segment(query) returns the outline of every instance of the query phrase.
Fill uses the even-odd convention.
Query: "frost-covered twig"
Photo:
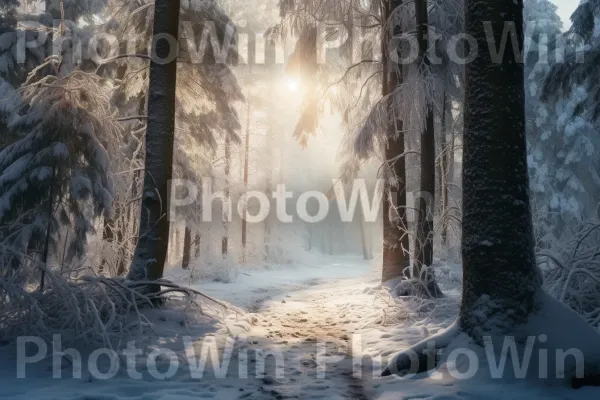
[[[574,237],[565,244],[563,248],[555,248],[549,251],[538,252],[538,263],[544,274],[546,290],[579,313],[594,326],[598,326],[600,311],[600,222],[592,222],[584,225]]]
[[[143,309],[154,307],[157,299],[182,302],[203,312],[202,305],[213,304],[225,311],[243,315],[243,311],[228,305],[198,291],[165,280],[155,281],[132,282],[124,279],[89,275],[71,278],[72,271],[66,271],[50,268],[38,262],[31,274],[38,270],[46,271],[47,289],[41,293],[22,286],[19,280],[12,279],[23,269],[11,272],[7,271],[0,278],[0,341],[11,341],[20,336],[38,336],[50,342],[55,334],[61,334],[63,342],[75,344],[79,343],[112,348],[126,337],[140,334],[152,328],[151,322],[145,317]],[[146,289],[150,286],[159,288],[153,292]],[[30,262],[36,261],[24,256]]]

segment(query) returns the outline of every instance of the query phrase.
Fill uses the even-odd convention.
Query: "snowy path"
[[[190,318],[177,309],[167,308],[150,312],[156,334],[139,342],[145,353],[135,360],[135,370],[140,372],[140,377],[132,378],[121,362],[119,373],[107,380],[96,379],[84,368],[81,379],[71,379],[73,367],[72,363],[63,363],[62,379],[52,379],[52,354],[38,364],[27,366],[27,379],[15,380],[16,360],[0,352],[0,398],[14,400],[190,400],[195,399],[248,400],[405,400],[414,399],[447,400],[561,399],[576,400],[598,399],[598,388],[588,388],[577,391],[533,385],[528,381],[509,383],[502,381],[439,379],[422,375],[406,379],[379,377],[380,367],[389,356],[448,326],[455,317],[459,304],[457,267],[440,267],[437,272],[447,297],[437,303],[425,306],[392,301],[376,288],[378,276],[365,261],[349,257],[323,258],[316,262],[298,266],[245,271],[230,283],[196,283],[195,287],[217,298],[249,311],[242,315],[224,315],[209,314]],[[161,378],[155,372],[166,373],[174,361],[168,354],[162,352],[153,365],[147,364],[154,351],[171,350],[180,363],[171,376]],[[199,359],[206,361],[206,370],[199,376],[193,373]],[[100,364],[99,371],[106,372],[108,366]],[[182,275],[170,277],[186,282]],[[188,356],[188,350],[194,350],[192,360]]]
[[[270,394],[275,399],[366,399],[361,381],[352,378],[352,363],[348,348],[353,331],[352,325],[357,324],[357,320],[349,319],[350,311],[347,304],[335,303],[335,284],[319,284],[312,288],[304,291],[294,292],[281,300],[277,299],[266,302],[257,315],[257,323],[249,333],[250,348],[259,350],[266,349],[273,354],[277,354],[283,362],[279,374],[273,362],[267,372],[269,385],[261,387],[263,393],[255,398],[266,398],[264,394]]]
[[[370,265],[354,257],[337,257],[318,264],[299,267],[292,270],[261,271],[252,276],[243,278],[243,287],[238,288],[234,281],[234,292],[225,293],[221,284],[203,285],[203,290],[214,296],[225,299],[240,307],[249,309],[255,313],[256,319],[248,334],[247,345],[243,350],[262,358],[264,354],[271,354],[266,363],[266,377],[259,384],[258,390],[240,397],[250,399],[349,399],[360,400],[367,399],[363,391],[362,382],[353,378],[349,341],[359,320],[348,317],[364,305],[347,303],[351,294],[347,292],[348,286],[357,286],[357,295],[365,286],[364,278],[369,277]],[[256,376],[254,369],[248,374]]]
[[[206,293],[251,312],[245,316],[216,319],[207,317],[191,322],[185,327],[182,315],[171,310],[158,310],[152,317],[158,337],[149,337],[144,347],[144,356],[136,358],[136,370],[142,374],[141,378],[132,379],[122,364],[118,374],[108,381],[94,379],[84,367],[81,379],[71,379],[72,364],[63,362],[63,379],[52,379],[52,354],[39,364],[27,366],[27,379],[15,380],[16,361],[13,357],[0,365],[0,384],[3,388],[0,397],[14,400],[37,399],[106,400],[188,400],[202,398],[212,398],[220,400],[249,399],[318,399],[337,400],[348,399],[365,400],[361,383],[352,377],[352,366],[347,345],[355,326],[361,322],[348,316],[359,314],[364,299],[347,302],[355,297],[347,289],[352,285],[358,297],[365,287],[365,275],[369,276],[370,265],[355,257],[339,257],[305,265],[252,271],[240,275],[232,283],[199,283],[194,286]],[[188,362],[184,340],[185,336],[192,337],[196,357],[201,357],[203,347],[211,338],[218,344],[219,362],[222,362],[226,341],[235,339],[228,365],[222,375],[209,367],[201,377],[193,377]],[[178,372],[165,380],[156,379],[148,370],[148,354],[157,348],[173,350],[180,360]],[[319,345],[326,349],[321,356],[327,361],[324,376],[320,377],[317,359]],[[156,370],[164,372],[169,369],[169,358],[160,356],[156,361]],[[99,370],[105,372],[111,368],[100,363]],[[213,356],[207,356],[208,366]]]

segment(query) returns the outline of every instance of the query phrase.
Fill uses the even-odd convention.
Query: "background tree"
[[[582,334],[589,338],[597,337],[597,332],[576,314],[545,293],[541,287],[540,273],[535,262],[533,234],[526,159],[524,69],[518,54],[512,51],[506,51],[500,60],[493,60],[491,47],[500,42],[506,22],[516,24],[516,42],[521,47],[524,41],[522,1],[507,1],[466,0],[466,33],[474,37],[480,50],[474,60],[466,66],[466,80],[464,150],[463,285],[463,296],[457,323],[446,331],[414,346],[409,352],[402,352],[394,358],[383,374],[402,374],[411,368],[410,352],[416,351],[420,359],[419,370],[424,371],[436,367],[427,363],[427,344],[433,342],[436,349],[452,346],[454,340],[461,335],[468,337],[477,346],[483,346],[484,337],[500,341],[508,335],[546,333],[551,341],[557,340],[561,344],[575,343]],[[583,350],[595,361],[600,352],[594,344]],[[567,375],[574,377],[575,365],[571,363],[565,366]],[[489,21],[493,37],[488,37],[483,21]],[[553,330],[558,320],[566,327],[559,332]],[[541,316],[547,325],[533,316]],[[521,352],[525,346],[524,342],[519,344]],[[459,338],[461,344],[466,338]]]
[[[0,153],[0,180],[2,188],[0,223],[5,228],[1,235],[5,245],[0,251],[8,260],[17,258],[19,266],[23,261],[21,254],[30,255],[46,264],[50,255],[57,255],[61,232],[67,235],[63,242],[69,253],[62,256],[64,262],[83,255],[88,235],[94,232],[94,219],[110,213],[114,193],[107,149],[102,143],[117,143],[121,134],[120,128],[113,118],[109,104],[110,95],[98,77],[88,75],[79,71],[62,78],[50,75],[40,78],[32,73],[17,112],[22,112],[22,116],[15,116],[9,128],[18,134],[18,138]],[[49,196],[40,196],[40,191],[46,192]],[[54,59],[50,59],[48,63],[59,63]]]
[[[400,67],[390,59],[402,55],[406,49],[398,48],[397,37],[415,35],[414,2],[390,1],[372,2],[367,10],[365,4],[358,1],[330,2],[324,8],[320,2],[307,0],[282,3],[281,10],[286,22],[276,27],[273,32],[280,35],[296,35],[299,39],[290,65],[303,72],[304,79],[315,89],[307,92],[303,113],[295,132],[303,144],[318,126],[322,100],[332,98],[326,95],[334,85],[345,97],[342,101],[335,95],[333,101],[343,114],[351,132],[345,151],[347,159],[343,168],[345,178],[352,179],[367,159],[376,157],[384,162],[384,174],[389,186],[385,189],[384,204],[384,271],[382,277],[385,281],[403,276],[410,261],[408,224],[405,217],[408,176],[406,169],[406,133],[420,132],[424,121],[426,97],[434,104],[441,103],[433,94],[437,92],[430,83],[437,81],[441,85],[449,85],[445,82],[456,82],[455,71],[445,70],[446,62],[433,74],[435,78],[424,80],[422,74],[426,69]],[[319,28],[325,20],[331,35],[357,27],[363,28],[359,37],[353,32],[352,39],[331,53],[325,65],[318,65],[316,55]],[[451,31],[446,27],[456,27],[449,15],[459,15],[460,6],[453,2],[436,2],[426,11],[445,33]],[[323,79],[337,73],[341,77],[336,79]],[[377,52],[383,55],[381,62],[377,61]],[[415,102],[414,93],[423,95]],[[362,57],[356,61],[357,52]],[[363,83],[357,86],[356,79]],[[362,104],[363,112],[357,108]],[[383,46],[378,52],[377,46]]]
[[[140,235],[128,277],[133,280],[158,279],[162,277],[167,254],[170,224],[168,218],[169,183],[172,177],[175,127],[175,117],[177,78],[177,50],[165,38],[153,41],[153,53],[157,60],[152,60],[150,68],[148,108],[148,122],[146,134],[146,150],[145,173],[140,222]],[[155,0],[154,9],[154,37],[166,36],[172,38],[179,38],[179,17],[180,1]],[[169,63],[158,62],[158,60],[169,60]]]
[[[573,24],[563,39],[558,41],[556,47],[565,53],[564,59],[560,56],[559,61],[550,65],[549,71],[539,85],[539,98],[543,102],[535,122],[543,128],[532,154],[532,165],[537,168],[535,186],[541,191],[541,185],[546,186],[544,194],[549,211],[561,218],[554,218],[551,222],[554,226],[555,236],[559,237],[564,233],[573,233],[570,228],[597,216],[600,176],[598,172],[600,165],[596,153],[600,145],[597,130],[600,113],[600,85],[593,77],[597,75],[600,43],[596,34],[598,27],[597,15],[600,9],[600,3],[594,0],[582,2],[571,17]],[[556,18],[551,14],[545,19],[552,21]]]
[[[195,1],[182,3],[180,15],[180,31],[176,102],[175,150],[173,172],[175,178],[199,182],[205,177],[214,177],[219,174],[216,153],[223,150],[223,143],[228,140],[235,144],[240,141],[236,133],[240,126],[234,104],[245,99],[231,67],[237,57],[235,42],[235,28],[230,19],[214,0],[206,2]],[[135,244],[136,231],[131,231],[129,227],[137,225],[136,217],[139,213],[139,201],[145,143],[143,134],[146,128],[146,107],[148,96],[148,61],[147,56],[152,36],[152,2],[147,0],[131,1],[116,0],[107,11],[109,21],[105,28],[121,40],[121,56],[107,59],[99,71],[114,81],[116,87],[113,101],[119,106],[126,131],[127,142],[124,148],[124,173],[120,174],[118,183],[122,188],[118,204],[123,204],[122,218],[116,220],[118,235],[124,239],[119,245],[119,258],[127,258],[132,244]],[[184,219],[191,231],[198,231],[200,223],[201,208],[189,206],[178,210],[178,225]]]

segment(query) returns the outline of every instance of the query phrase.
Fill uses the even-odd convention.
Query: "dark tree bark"
[[[446,138],[448,131],[449,104],[446,93],[444,94],[442,107],[440,144],[441,154],[439,163],[440,167],[440,176],[439,180],[440,184],[440,188],[439,192],[441,200],[440,203],[441,227],[441,241],[443,246],[448,247],[448,233],[449,217],[448,213],[449,197],[450,163],[454,162],[453,154],[454,152],[452,140],[449,146]]]
[[[478,347],[484,353],[484,337],[492,341],[498,358],[505,337],[518,338],[516,359],[524,359],[529,351],[524,338],[544,334],[553,349],[579,348],[585,358],[583,366],[578,362],[566,362],[561,366],[574,387],[598,383],[600,352],[598,332],[576,313],[542,290],[540,272],[535,263],[531,212],[526,161],[524,79],[522,60],[509,48],[498,60],[489,47],[499,44],[508,23],[517,26],[516,42],[523,47],[523,0],[466,0],[466,33],[477,41],[479,48],[473,62],[466,65],[465,128],[464,139],[463,296],[457,323],[445,331],[427,339],[396,355],[382,375],[422,372],[436,368],[439,358],[448,360],[449,353],[439,350],[466,345],[465,334],[472,339],[467,346]],[[548,364],[538,368],[527,368],[526,379],[548,381],[540,373]],[[479,368],[489,373],[487,362],[481,362]],[[510,375],[516,372],[509,367],[502,372]],[[584,366],[584,377],[577,375]]]
[[[490,45],[499,45],[506,22],[516,24],[519,46],[523,47],[523,0],[503,0],[489,1],[466,0],[466,31],[477,40],[479,51],[474,61],[466,65],[466,78],[463,191],[463,255],[464,285],[460,319],[461,328],[474,335],[491,329],[482,321],[492,321],[499,317],[509,330],[526,321],[534,306],[534,296],[540,285],[535,259],[526,156],[523,62],[508,48],[501,60],[492,60]],[[494,42],[488,41],[483,21],[488,21],[493,31]],[[512,309],[515,313],[507,314]]]
[[[385,181],[383,201],[384,216],[383,221],[383,250],[382,283],[402,277],[410,259],[409,254],[409,240],[406,228],[408,224],[406,214],[406,167],[404,155],[405,149],[405,141],[402,124],[393,114],[394,107],[392,99],[389,105],[390,114],[388,118],[388,141],[385,151],[385,156],[393,179]],[[383,95],[387,96],[391,94],[401,82],[402,78],[399,64],[395,66],[389,56],[391,50],[390,46],[393,42],[388,30],[384,30],[382,39]],[[393,11],[401,5],[404,0],[391,0],[383,2],[383,21],[389,21]],[[399,29],[395,26],[393,34],[399,34]]]
[[[46,229],[42,258],[41,263],[42,261],[44,268],[48,268],[48,263],[50,251],[50,243],[52,228],[52,222],[54,214],[54,206],[56,171],[56,167],[53,167],[53,173],[50,186],[50,194],[49,192],[47,213],[48,223]],[[42,270],[40,280],[39,292],[43,293],[45,285],[45,277],[46,275],[45,270]]]
[[[140,235],[128,277],[132,280],[159,279],[163,276],[164,266],[168,249],[169,229],[169,222],[167,217],[168,189],[169,182],[172,178],[173,153],[175,122],[175,102],[177,73],[176,54],[177,48],[172,48],[167,40],[161,39],[153,43],[153,59],[150,65],[148,112],[148,124],[146,134],[146,152],[144,186],[140,220]],[[165,35],[178,39],[180,0],[155,0],[153,37]]]
[[[418,194],[416,207],[418,211],[414,251],[415,255],[411,278],[415,278],[424,283],[426,291],[419,290],[420,295],[435,297],[441,296],[441,291],[438,287],[431,267],[433,263],[433,224],[435,209],[435,185],[436,179],[435,172],[436,168],[435,159],[435,129],[434,112],[432,103],[429,99],[425,107],[425,118],[420,138],[420,193]],[[421,73],[426,75],[430,63],[427,52],[429,47],[428,32],[428,11],[427,0],[415,0],[416,35],[419,48],[419,56],[417,60],[417,66],[422,69]]]
[[[526,159],[524,91],[523,67],[511,49],[507,50],[501,60],[492,61],[489,46],[501,43],[501,36],[507,22],[517,24],[518,44],[523,46],[523,31],[522,0],[466,0],[466,33],[477,41],[479,47],[475,60],[466,66],[466,76],[463,190],[463,298],[457,323],[447,331],[428,339],[397,355],[384,371],[383,375],[400,374],[414,365],[410,356],[417,352],[419,360],[418,371],[422,372],[436,367],[428,362],[425,350],[429,343],[434,343],[435,351],[448,346],[461,331],[472,337],[475,343],[482,345],[484,335],[514,335],[518,327],[523,325],[534,310],[536,293],[541,292],[541,283],[535,261]],[[495,41],[488,41],[484,28],[484,22],[491,23]]]
[[[191,234],[191,229],[187,226],[186,225],[185,229],[183,245],[182,266],[183,269],[188,269],[190,264],[191,256],[191,247],[192,243]]]
[[[433,110],[429,107],[426,114],[425,128],[421,135],[421,160],[420,164],[421,180],[421,191],[418,197],[418,214],[417,231],[415,247],[416,256],[415,263],[416,270],[415,272],[418,276],[422,266],[429,267],[433,264],[433,225],[435,201],[435,147]]]

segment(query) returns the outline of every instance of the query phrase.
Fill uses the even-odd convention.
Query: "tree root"
[[[404,376],[426,372],[435,369],[439,363],[438,355],[438,351],[445,348],[458,336],[460,332],[456,323],[443,332],[426,339],[399,353],[394,357],[382,373],[382,376],[389,376],[393,375]]]

